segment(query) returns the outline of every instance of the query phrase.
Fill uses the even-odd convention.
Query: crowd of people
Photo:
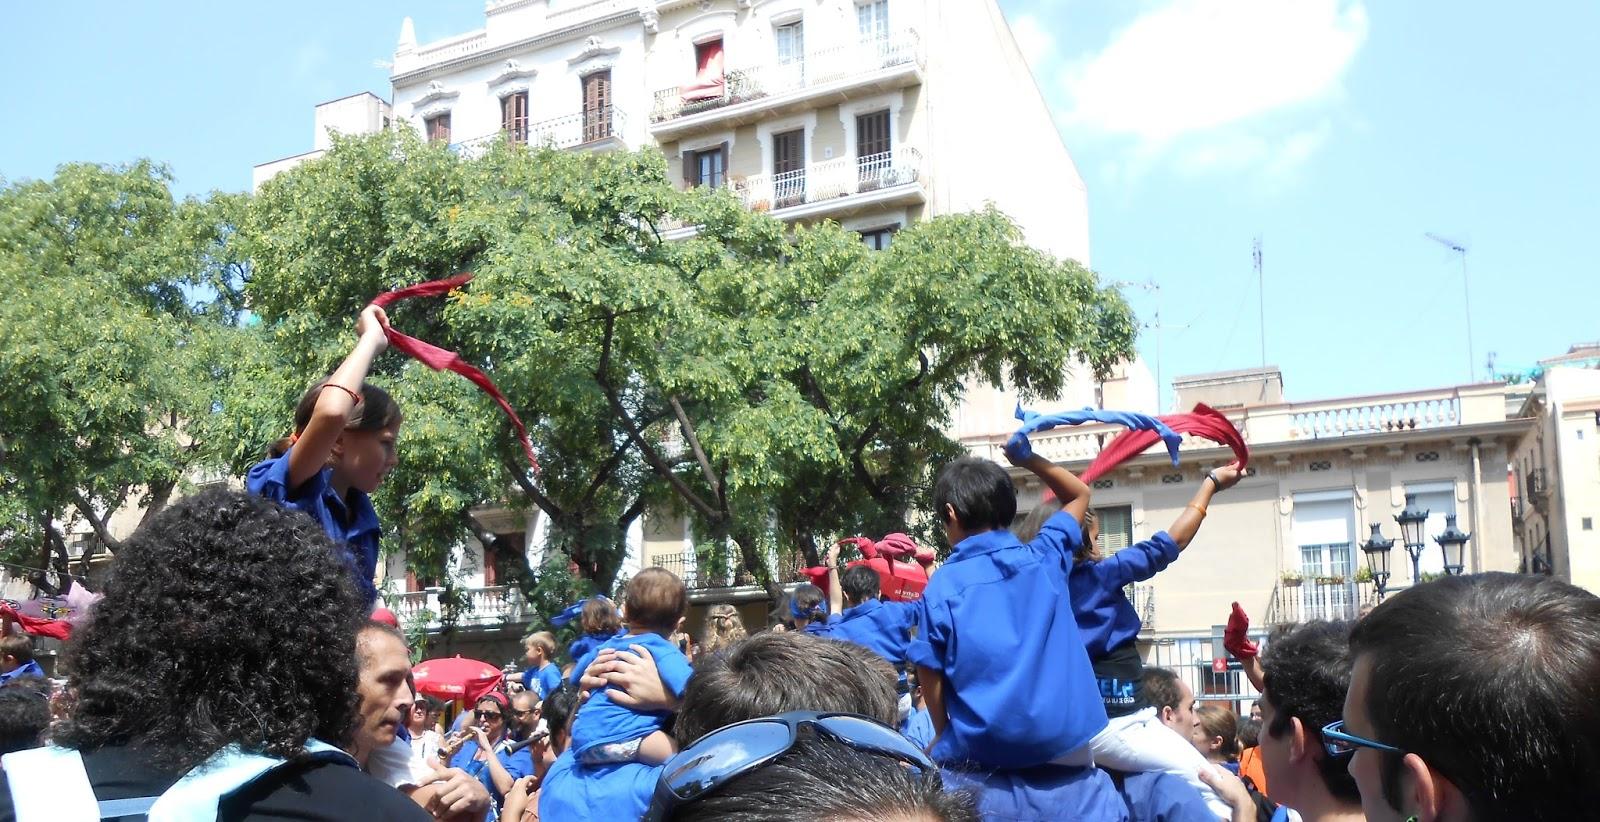
[[[1184,511],[1162,532],[1108,556],[1099,552],[1088,484],[1013,440],[1006,455],[1048,488],[1047,500],[1019,522],[1014,478],[994,461],[961,458],[938,470],[930,515],[951,548],[916,599],[886,596],[885,579],[869,564],[841,568],[836,545],[817,584],[799,584],[775,610],[779,620],[753,633],[731,605],[709,609],[700,643],[681,638],[689,601],[683,580],[661,567],[629,578],[617,601],[596,595],[574,609],[578,637],[562,652],[549,631],[526,637],[526,673],[454,707],[419,693],[405,634],[380,616],[373,578],[381,527],[370,498],[394,464],[402,413],[389,395],[364,380],[386,341],[383,310],[369,306],[356,325],[360,342],[338,369],[304,395],[292,431],[248,474],[247,491],[203,490],[153,515],[118,551],[101,598],[64,648],[58,687],[43,677],[26,636],[0,636],[0,820],[498,819],[803,820],[1369,820],[1421,822],[1582,819],[1600,814],[1600,599],[1552,578],[1492,573],[1442,579],[1397,593],[1355,622],[1313,622],[1280,630],[1259,646],[1236,605],[1225,642],[1261,695],[1250,718],[1199,700],[1179,672],[1145,665],[1138,651],[1139,620],[1122,590],[1176,562],[1201,528],[1211,501],[1247,476],[1237,462],[1208,470]]]

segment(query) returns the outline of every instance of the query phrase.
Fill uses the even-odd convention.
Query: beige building
[[[1360,545],[1369,539],[1372,523],[1395,542],[1389,592],[1414,584],[1395,518],[1411,494],[1429,513],[1426,529],[1430,539],[1419,564],[1422,575],[1443,573],[1443,551],[1430,540],[1444,530],[1448,515],[1471,534],[1465,571],[1522,569],[1525,560],[1515,532],[1507,467],[1516,444],[1533,431],[1536,421],[1518,414],[1522,401],[1516,386],[1489,384],[1311,402],[1284,402],[1282,373],[1270,368],[1180,378],[1174,384],[1180,409],[1202,401],[1227,414],[1247,439],[1254,474],[1214,499],[1198,536],[1177,561],[1151,581],[1133,586],[1133,601],[1144,620],[1143,645],[1148,661],[1180,669],[1198,694],[1247,700],[1251,692],[1236,670],[1212,671],[1216,660],[1225,656],[1217,640],[1235,600],[1250,614],[1257,629],[1316,618],[1350,618],[1377,599]],[[1102,547],[1109,552],[1151,536],[1178,518],[1208,469],[1232,460],[1232,452],[1206,441],[1187,439],[1177,468],[1159,446],[1095,481],[1092,506],[1100,517]],[[1034,436],[1034,451],[1081,471],[1121,428],[1087,424]],[[1003,436],[966,439],[970,453],[1002,461]],[[1039,500],[1042,490],[1030,475],[1015,469],[1023,511]]]
[[[1600,342],[1572,347],[1566,355],[1541,361],[1522,413],[1536,423],[1516,444],[1509,475],[1512,486],[1511,510],[1526,572],[1551,573],[1600,594],[1600,532],[1595,529],[1600,516]]]

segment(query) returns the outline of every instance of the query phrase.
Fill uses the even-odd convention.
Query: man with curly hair
[[[5,757],[8,790],[0,790],[0,822],[89,818],[140,818],[152,809],[193,812],[208,806],[220,821],[274,818],[427,820],[431,816],[398,792],[361,772],[340,748],[350,747],[357,695],[356,637],[368,611],[329,539],[309,517],[256,496],[218,489],[186,498],[153,517],[119,549],[103,598],[68,644],[63,661],[73,705],[51,736],[58,747],[19,752]]]

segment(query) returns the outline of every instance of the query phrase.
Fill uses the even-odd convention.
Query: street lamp
[[[1420,583],[1420,558],[1426,546],[1425,537],[1425,526],[1430,512],[1426,509],[1419,509],[1416,505],[1416,494],[1407,493],[1405,497],[1405,507],[1402,512],[1394,517],[1400,527],[1402,540],[1411,559],[1413,568],[1412,584]]]
[[[1446,529],[1434,539],[1442,549],[1444,556],[1444,566],[1447,573],[1453,576],[1461,575],[1464,569],[1464,549],[1471,535],[1458,529],[1456,523],[1456,514],[1451,514],[1446,516]]]
[[[1390,577],[1390,557],[1394,541],[1385,537],[1381,532],[1379,523],[1371,523],[1371,538],[1360,545],[1361,550],[1365,553],[1376,590],[1378,599],[1381,603],[1385,595],[1387,582]]]

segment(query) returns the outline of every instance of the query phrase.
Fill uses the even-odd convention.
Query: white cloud
[[[1343,78],[1366,39],[1369,21],[1361,0],[1173,0],[1151,8],[1114,33],[1103,50],[1073,61],[1057,73],[1066,105],[1060,119],[1070,134],[1133,141],[1123,171],[1132,174],[1165,158],[1186,174],[1257,166],[1268,173],[1286,173],[1310,157],[1332,134],[1325,108],[1341,98]]]

